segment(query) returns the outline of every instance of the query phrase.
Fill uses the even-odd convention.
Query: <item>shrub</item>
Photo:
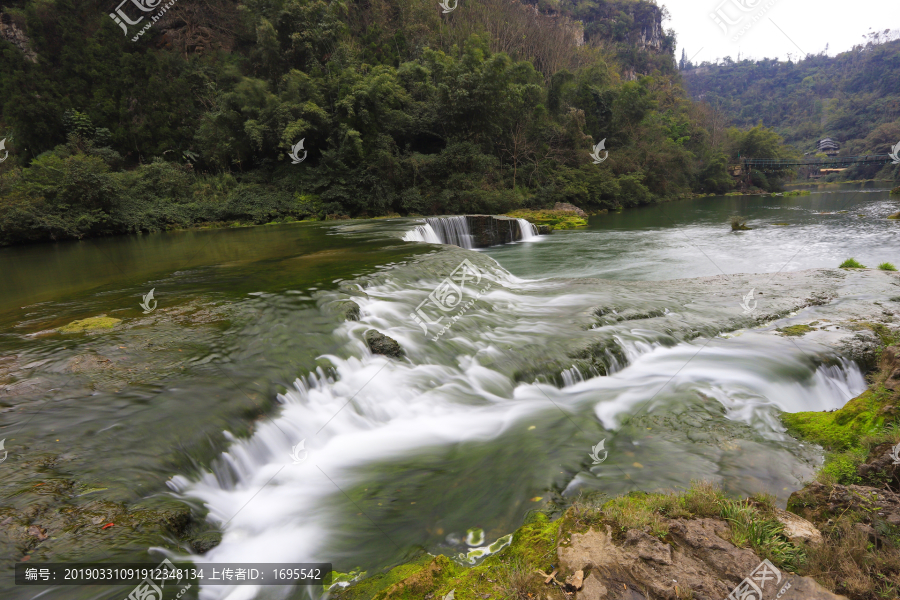
[[[729,221],[733,232],[734,231],[745,230],[749,230],[750,228],[746,226],[747,217],[733,215]]]
[[[886,271],[897,271],[897,269],[892,263],[888,262],[884,262],[878,265],[878,269]]]

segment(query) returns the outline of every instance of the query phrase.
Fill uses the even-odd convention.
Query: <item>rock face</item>
[[[881,521],[895,527],[900,526],[900,497],[891,492],[872,487],[856,485],[828,485],[818,482],[814,482],[791,494],[788,501],[788,509],[792,510],[813,522],[823,523],[848,511],[852,511],[861,515],[878,529],[883,529],[880,525]]]
[[[365,334],[365,340],[370,350],[375,354],[379,354],[394,358],[400,358],[405,354],[397,341],[375,330],[368,330]]]
[[[872,449],[866,462],[857,468],[857,473],[863,482],[879,487],[886,486],[893,491],[900,491],[900,464],[895,464],[893,452],[893,445],[889,443],[884,443]]]
[[[614,540],[610,528],[603,531],[591,530],[583,534],[573,534],[569,543],[558,548],[559,564],[564,571],[580,570],[589,573],[584,579],[583,586],[575,595],[575,600],[645,600],[660,598],[693,598],[697,600],[721,600],[756,570],[762,561],[753,551],[737,547],[727,541],[728,524],[719,519],[674,519],[669,522],[671,543],[667,543],[640,530],[633,529],[626,531],[624,540]],[[839,600],[846,597],[831,593],[810,578],[780,571],[763,586],[764,597],[773,599],[780,590],[782,600]]]
[[[539,235],[547,235],[551,233],[553,228],[549,225],[539,225],[537,226]]]
[[[33,63],[37,63],[37,54],[32,50],[30,41],[23,31],[17,27],[10,14],[0,13],[0,37],[11,43],[24,54],[25,58]]]
[[[814,524],[794,514],[784,510],[776,508],[775,513],[776,519],[784,525],[784,533],[792,542],[797,543],[802,542],[813,545],[820,545],[824,543],[824,539],[820,531],[816,528]]]
[[[571,212],[576,214],[582,217],[588,217],[587,213],[581,209],[569,203],[563,203],[557,202],[552,210],[566,212]]]
[[[467,215],[466,219],[469,230],[473,238],[474,247],[479,248],[508,243],[521,240],[521,231],[517,220],[509,217],[486,215]]]

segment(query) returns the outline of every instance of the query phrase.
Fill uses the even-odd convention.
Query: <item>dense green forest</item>
[[[674,57],[675,32],[662,32],[663,9],[643,0],[540,0],[537,4],[510,0],[462,0],[450,11],[425,0],[178,0],[130,0],[116,6],[95,0],[10,0],[0,12],[0,134],[10,155],[0,166],[0,244],[157,230],[203,223],[261,223],[311,218],[499,212],[566,201],[588,209],[633,206],[694,193],[726,192],[734,185],[726,170],[729,156],[762,145],[770,155],[789,152],[775,133],[759,127],[746,131],[717,129],[717,112],[686,97]],[[610,159],[595,165],[588,153],[603,139]],[[302,139],[299,164],[288,157]],[[762,179],[755,184],[770,190],[779,184]]]
[[[865,43],[832,57],[824,53],[806,56],[802,60],[781,62],[774,59],[733,61],[729,56],[715,64],[692,65],[682,57],[680,64],[685,86],[695,100],[703,101],[720,114],[723,126],[750,127],[760,122],[776,131],[801,154],[815,154],[817,140],[829,137],[841,144],[840,155],[888,154],[895,144],[900,143],[900,38],[900,32],[886,30],[869,34]],[[895,165],[879,166],[856,166],[833,178],[852,179],[900,179],[900,169]]]

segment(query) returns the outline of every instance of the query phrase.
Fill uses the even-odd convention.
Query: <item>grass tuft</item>
[[[840,264],[839,268],[867,268],[853,258],[849,258]]]
[[[884,262],[880,264],[879,264],[877,268],[881,270],[888,271],[897,271],[897,269],[892,263],[888,262]]]

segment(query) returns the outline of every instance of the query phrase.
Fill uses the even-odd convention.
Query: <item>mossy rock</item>
[[[413,561],[394,568],[389,571],[364,580],[348,588],[333,591],[332,596],[334,600],[407,600],[424,598],[428,594],[440,589],[464,569],[442,555],[432,557],[426,554]]]
[[[584,227],[588,225],[587,219],[569,211],[543,210],[531,210],[523,209],[507,213],[503,215],[512,218],[523,218],[540,228],[545,225],[553,229],[572,229],[580,227]]]
[[[872,434],[883,429],[887,415],[882,409],[889,404],[891,395],[889,391],[882,388],[875,390],[868,390],[850,401],[842,408],[832,412],[812,412],[782,413],[781,419],[791,435],[813,442],[833,451],[841,451],[856,447],[859,443],[862,436]]]
[[[508,576],[508,564],[530,565],[534,567],[547,568],[556,561],[557,533],[564,529],[565,522],[553,521],[545,514],[538,512],[532,514],[521,527],[511,534],[512,540],[508,546],[484,559],[479,565],[472,567],[462,566],[442,555],[434,557],[424,553],[412,561],[360,581],[346,588],[331,590],[331,600],[442,600],[453,590],[455,600],[480,600],[491,597],[502,597],[503,580]],[[539,598],[538,592],[546,591],[541,578],[529,573],[532,580],[527,586],[533,595],[524,597]],[[343,574],[333,573],[337,582]]]
[[[360,315],[360,306],[355,302],[351,300],[346,300],[337,302],[334,307],[336,313],[342,316],[347,321],[359,321]]]
[[[74,321],[58,329],[59,333],[76,333],[100,331],[113,329],[117,324],[121,322],[121,319],[112,318],[105,315]]]
[[[780,335],[796,337],[802,336],[815,329],[809,325],[803,324],[799,324],[777,329]]]
[[[221,543],[222,537],[221,532],[215,531],[206,531],[191,539],[190,544],[193,550],[198,554],[204,554]]]

